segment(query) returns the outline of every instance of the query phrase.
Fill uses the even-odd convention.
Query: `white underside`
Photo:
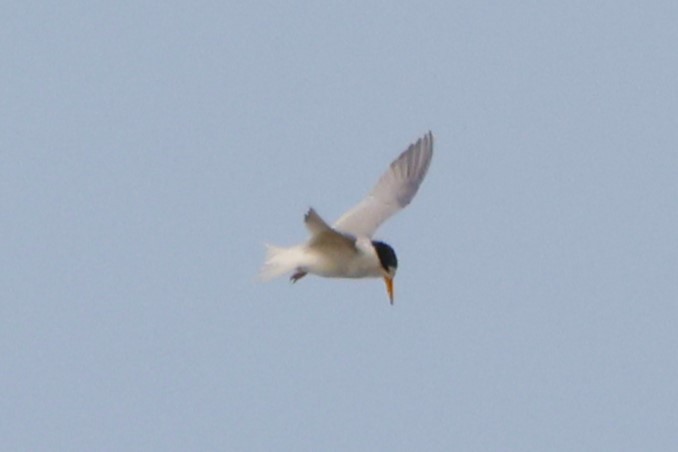
[[[373,247],[367,245],[369,241],[359,240],[355,249],[347,249],[343,247],[315,247],[304,244],[286,248],[282,248],[268,245],[266,261],[260,272],[260,278],[265,281],[293,272],[304,272],[325,277],[348,278],[382,277],[384,273]]]

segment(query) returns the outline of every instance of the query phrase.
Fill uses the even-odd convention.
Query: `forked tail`
[[[259,273],[260,280],[267,281],[293,271],[297,270],[301,263],[303,256],[303,251],[298,247],[284,248],[266,244],[267,252],[265,262]]]

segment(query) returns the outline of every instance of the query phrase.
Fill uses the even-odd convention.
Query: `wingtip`
[[[319,218],[319,214],[317,212],[313,207],[309,207],[304,216],[304,220],[307,224],[309,221],[313,221],[318,218]]]
[[[427,133],[426,133],[409,146],[408,149],[409,150],[413,148],[418,148],[430,153],[432,153],[433,149],[434,137],[432,131],[429,129]]]
[[[434,137],[432,132],[433,131],[429,130],[425,137],[426,137],[429,142],[430,143],[428,147],[432,153],[433,147]]]

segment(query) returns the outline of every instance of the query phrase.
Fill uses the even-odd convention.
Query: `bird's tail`
[[[284,274],[295,270],[299,267],[303,257],[303,252],[300,247],[283,248],[266,244],[267,252],[265,261],[259,273],[260,280],[267,281],[280,276]]]

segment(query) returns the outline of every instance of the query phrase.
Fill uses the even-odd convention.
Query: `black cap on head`
[[[395,252],[391,246],[383,242],[377,241],[371,241],[375,249],[381,265],[385,271],[390,272],[390,269],[397,269],[398,264],[397,259]]]

